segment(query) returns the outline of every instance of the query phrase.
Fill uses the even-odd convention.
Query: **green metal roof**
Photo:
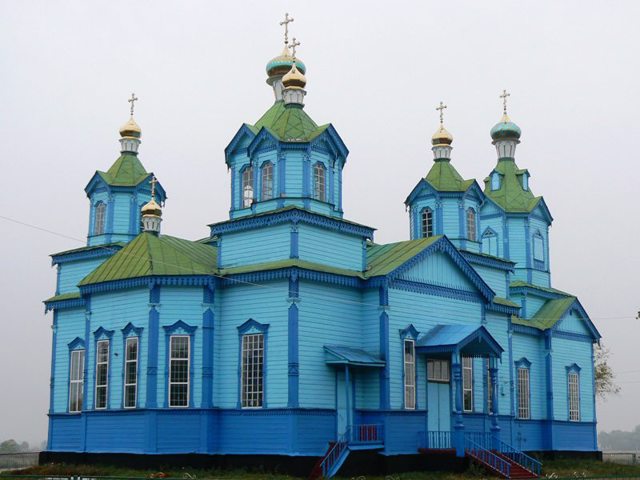
[[[209,275],[216,274],[217,248],[207,245],[166,235],[157,236],[148,232],[143,232],[133,240],[125,247],[106,261],[81,281],[79,286],[118,280],[149,276],[182,275]]]
[[[109,250],[113,249],[113,247],[122,247],[127,244],[124,242],[114,242],[100,245],[86,246],[68,250],[63,251],[51,254],[49,255],[52,257],[87,251],[96,250],[102,249]]]
[[[364,278],[362,272],[353,270],[338,268],[298,259],[286,259],[282,260],[257,264],[245,265],[237,267],[225,268],[220,270],[220,275],[229,275],[270,270],[282,269],[283,268],[297,267],[309,270],[340,275],[355,277]]]
[[[60,301],[67,300],[77,299],[81,298],[81,296],[80,292],[69,292],[71,293],[67,293],[54,296],[47,299],[43,302],[47,303]]]
[[[495,169],[501,175],[500,188],[496,190],[491,190],[491,182],[490,178],[485,179],[485,188],[484,193],[500,207],[507,212],[520,213],[528,213],[534,210],[543,197],[535,197],[530,189],[526,190],[523,188],[521,175],[527,170],[520,170],[517,166],[514,159],[510,158],[500,158]]]
[[[373,244],[367,248],[367,265],[366,276],[371,277],[388,274],[429,246],[438,240],[443,237],[441,235],[432,237],[406,241],[382,245]]]
[[[559,322],[564,315],[576,301],[576,297],[570,296],[564,298],[548,300],[536,314],[529,320],[524,319],[517,317],[512,317],[512,323],[529,326],[542,330],[546,330],[553,327],[557,323]]]
[[[528,283],[523,281],[514,281],[510,283],[510,288],[514,288],[523,287],[550,293],[558,294],[560,295],[573,297],[573,295],[563,291],[548,287],[545,287]]]
[[[509,300],[505,298],[494,296],[492,302],[493,303],[502,305],[510,307],[518,308],[522,307],[520,305]]]
[[[318,126],[303,109],[295,106],[285,107],[284,101],[277,101],[254,125],[249,127],[256,133],[263,127],[267,128],[271,133],[282,141],[291,142],[306,142],[310,141],[322,133],[329,125]]]
[[[136,186],[148,177],[150,173],[146,171],[144,167],[136,155],[129,153],[123,153],[109,169],[107,172],[97,172],[104,180],[108,184],[114,186]]]
[[[473,179],[465,181],[448,159],[440,159],[436,160],[425,178],[426,181],[438,191],[447,192],[464,192],[468,190],[470,186],[474,183]]]

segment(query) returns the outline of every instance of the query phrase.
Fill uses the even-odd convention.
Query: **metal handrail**
[[[531,472],[539,476],[542,470],[542,463],[503,441],[498,440],[499,450],[502,454],[506,456],[522,466]]]
[[[348,445],[348,440],[351,434],[350,427],[338,439],[338,440],[329,451],[321,463],[320,467],[321,466],[323,477],[327,478],[329,472],[333,466],[338,460]]]
[[[372,443],[383,443],[383,424],[359,424],[353,426],[351,429],[351,433],[350,442],[363,444]]]
[[[511,470],[511,464],[499,456],[483,447],[479,444],[467,437],[465,440],[465,452],[472,457],[475,458],[496,471],[508,478],[510,478]]]

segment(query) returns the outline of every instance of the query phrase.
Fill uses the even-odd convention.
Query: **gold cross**
[[[442,127],[443,124],[443,110],[448,107],[442,103],[444,102],[440,101],[440,105],[435,109],[439,111],[440,119],[440,123]]]
[[[281,27],[283,24],[285,28],[284,39],[285,46],[286,45],[288,45],[288,25],[289,23],[294,21],[294,17],[289,17],[289,13],[285,13],[285,20],[279,23]]]
[[[295,62],[296,56],[296,47],[301,45],[301,43],[297,41],[295,37],[294,36],[291,46],[292,52],[292,56]]]
[[[503,92],[499,97],[503,99],[503,109],[505,116],[507,113],[507,96],[508,98],[511,94],[509,92],[508,94],[506,90],[503,90]]]
[[[152,176],[152,178],[149,183],[151,184],[151,196],[155,201],[155,187],[158,182],[155,176]]]
[[[138,100],[138,99],[133,92],[130,99],[128,99],[128,102],[131,103],[130,112],[130,113],[133,118],[134,110],[134,102]]]

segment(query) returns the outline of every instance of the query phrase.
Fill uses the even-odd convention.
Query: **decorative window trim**
[[[192,380],[193,376],[193,362],[194,338],[197,327],[189,325],[182,320],[178,320],[174,324],[162,327],[165,331],[166,369],[166,386],[165,399],[166,405],[170,408],[188,408],[192,406],[193,397],[192,392],[193,384]],[[171,378],[171,337],[189,337],[188,365],[187,398],[187,405],[171,405]]]
[[[531,363],[524,357],[515,362],[516,372],[516,391],[517,403],[516,418],[522,420],[531,420],[531,384],[530,371]]]
[[[261,200],[264,201],[274,199],[274,164],[270,161],[265,161],[260,168],[260,188]],[[267,190],[267,186],[269,187]]]
[[[95,385],[94,392],[94,408],[97,410],[103,410],[108,408],[109,401],[109,382],[110,364],[111,342],[110,343],[110,337],[96,340],[95,355],[95,376],[94,381]],[[104,383],[99,383],[99,378],[101,377],[100,370],[104,367]],[[106,351],[105,358],[101,360],[101,347],[106,346]],[[101,398],[99,391],[104,388],[104,403],[98,399]]]
[[[483,254],[487,254],[492,255],[497,257],[500,253],[499,244],[499,235],[492,228],[488,227],[482,234],[480,239],[481,245],[481,250]],[[495,243],[495,252],[490,251],[493,249],[491,247],[492,239]],[[489,239],[487,247],[487,251],[485,251],[485,239]]]
[[[107,217],[107,205],[104,201],[100,200],[95,203],[94,210],[94,223],[92,233],[95,236],[104,234],[106,225]]]
[[[495,171],[491,174],[490,184],[491,182],[491,189],[492,191],[499,190],[501,186],[501,175],[499,172]]]
[[[533,251],[533,255],[534,267],[543,269],[545,267],[546,259],[545,245],[545,241],[544,237],[539,230],[533,234],[532,239]]]
[[[434,225],[433,210],[429,207],[425,207],[420,211],[420,215],[419,219],[420,223],[420,238],[429,238],[434,236]]]
[[[138,390],[140,347],[140,336],[124,336],[123,375],[123,399],[122,404],[124,409],[132,409],[138,407]],[[129,343],[133,341],[137,342],[135,350],[136,354],[135,360],[128,359]],[[128,365],[135,362],[135,382],[128,381]],[[128,398],[127,391],[127,387],[133,387],[134,394],[133,397],[133,405],[127,405]]]
[[[415,410],[417,405],[416,392],[417,388],[416,367],[415,340],[412,338],[408,337],[403,339],[402,343],[403,349],[403,375],[404,409],[411,410]],[[409,347],[410,355],[407,355],[407,347]]]
[[[568,418],[569,422],[579,422],[581,418],[580,372],[581,368],[575,363],[566,367],[567,377],[567,396]]]
[[[477,241],[477,215],[475,209],[469,207],[466,211],[467,240],[472,241]]]
[[[461,356],[462,380],[463,406],[463,412],[468,413],[472,413],[474,410],[474,397],[473,381],[474,383],[473,368],[474,358],[470,356]],[[469,384],[465,387],[465,376],[469,375]],[[469,393],[469,397],[466,396],[467,392]],[[469,403],[467,405],[467,399],[469,399]]]
[[[327,202],[327,168],[323,162],[319,161],[313,164],[312,172],[313,178],[313,187],[312,198],[319,201],[323,202]]]
[[[241,325],[237,327],[238,331],[239,344],[238,363],[238,407],[244,409],[255,409],[266,408],[267,404],[266,400],[267,396],[266,382],[267,374],[267,344],[269,324],[263,324],[252,319],[249,319]],[[245,337],[254,336],[262,335],[262,362],[261,369],[262,383],[261,397],[259,400],[260,405],[245,405],[244,390],[244,384],[243,365],[244,359],[243,350]]]
[[[254,201],[255,195],[255,188],[253,178],[253,168],[251,164],[249,164],[240,169],[240,208],[242,209],[251,207]]]
[[[81,413],[84,403],[84,391],[86,351],[83,340],[77,338],[69,344],[69,366],[68,401],[68,409],[69,413]],[[76,369],[77,373],[76,378],[74,378],[73,370],[74,362],[74,357],[79,357],[79,363]],[[71,386],[75,384],[76,385],[75,389]],[[76,402],[71,402],[73,397]],[[77,408],[71,407],[75,404]],[[75,396],[71,394],[75,391]]]

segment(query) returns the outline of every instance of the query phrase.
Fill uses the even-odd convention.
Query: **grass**
[[[185,468],[168,468],[160,470],[146,470],[132,469],[101,465],[50,464],[11,472],[11,475],[58,476],[77,475],[103,477],[101,476],[137,478],[163,478],[209,480],[305,480],[301,477],[295,477],[283,474],[241,470],[212,470]],[[596,478],[631,477],[635,476],[640,479],[640,465],[623,465],[593,460],[548,460],[544,462],[542,478],[582,478],[586,477]],[[432,472],[412,472],[387,475],[354,477],[346,478],[337,476],[335,480],[458,480],[491,478],[484,470],[472,465],[465,473]]]

